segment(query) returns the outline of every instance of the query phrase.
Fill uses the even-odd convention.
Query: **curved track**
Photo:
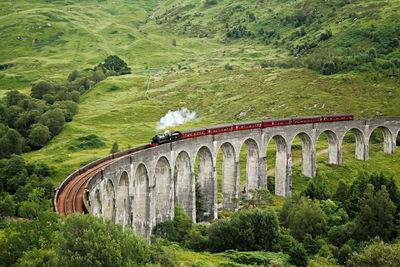
[[[85,189],[86,182],[98,172],[101,168],[106,166],[112,162],[112,160],[108,160],[99,164],[77,176],[68,183],[59,193],[57,201],[57,212],[63,215],[67,215],[76,212],[83,213],[84,211],[83,196]]]
[[[107,157],[91,163],[81,169],[78,169],[65,180],[64,181],[57,190],[55,195],[54,202],[55,211],[62,215],[66,215],[77,212],[82,213],[87,212],[85,202],[85,190],[87,185],[91,178],[99,172],[103,170],[106,166],[110,165],[114,160],[130,154],[137,151],[149,148],[149,145],[145,145],[134,148],[114,154]]]

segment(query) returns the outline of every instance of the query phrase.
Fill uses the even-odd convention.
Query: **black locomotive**
[[[152,138],[151,146],[155,146],[171,142],[176,141],[181,139],[181,134],[179,131],[175,131],[171,133],[167,132],[163,134],[157,135]]]

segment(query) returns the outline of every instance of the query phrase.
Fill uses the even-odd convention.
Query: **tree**
[[[340,202],[344,202],[347,197],[348,191],[348,187],[346,183],[342,180],[340,180],[336,191],[332,197],[332,200]]]
[[[360,202],[360,210],[357,215],[355,220],[356,226],[355,235],[358,240],[367,240],[376,236],[380,236],[384,241],[388,241],[395,237],[396,226],[394,222],[394,215],[396,207],[392,200],[390,198],[385,186],[382,186],[380,191],[375,193],[373,185],[369,184],[364,194],[364,198]]]
[[[23,138],[16,130],[12,129],[8,129],[6,134],[1,138],[0,139],[0,157],[8,157],[12,155],[12,154],[16,154],[18,155],[22,153],[22,149],[24,145],[24,140]]]
[[[225,219],[220,219],[209,226],[208,230],[208,234],[209,238],[208,241],[208,245],[209,249],[213,252],[221,252],[230,249],[236,248],[236,244],[233,236],[236,234],[232,225],[229,218],[223,218]]]
[[[171,221],[167,221],[157,224],[152,233],[157,237],[161,237],[174,242],[179,242],[183,243],[187,238],[193,224],[191,219],[186,213],[180,205],[175,206],[175,218]]]
[[[400,212],[400,194],[397,186],[392,176],[389,178],[381,173],[372,173],[372,174],[364,172],[357,177],[349,188],[346,200],[343,203],[347,213],[349,214],[350,218],[354,218],[361,207],[360,202],[363,198],[368,184],[372,184],[376,192],[380,189],[383,184],[389,194],[390,198],[397,207],[397,212]]]
[[[118,75],[130,74],[131,73],[131,69],[127,66],[127,63],[117,56],[115,55],[110,55],[112,56],[108,56],[102,64],[99,64],[99,67],[102,68],[107,76]]]
[[[67,80],[68,82],[72,82],[76,80],[79,76],[79,71],[75,70],[71,72],[68,76]]]
[[[255,189],[249,191],[248,194],[245,194],[241,197],[241,201],[243,205],[243,208],[252,208],[256,207],[265,208],[268,204],[272,203],[272,196],[270,192],[266,189]]]
[[[354,253],[347,262],[347,266],[354,267],[362,266],[365,267],[376,267],[374,266],[386,267],[399,266],[400,258],[400,243],[392,244],[386,244],[381,241],[376,241],[364,249],[363,251]]]
[[[193,250],[198,251],[203,251],[207,250],[208,246],[208,237],[207,226],[203,224],[194,224],[189,233],[188,238],[185,243],[186,246]]]
[[[119,150],[117,141],[115,141],[112,146],[111,151],[110,149],[110,154],[112,154],[118,152]]]
[[[70,93],[71,99],[71,100],[75,102],[75,103],[79,103],[80,99],[80,92],[76,90],[74,90]]]
[[[63,101],[56,101],[52,107],[61,109],[63,112],[65,119],[66,122],[68,122],[72,121],[74,115],[78,113],[78,107],[77,103],[74,102],[69,100],[65,100]]]
[[[115,225],[108,221],[103,222],[102,220],[93,216],[73,214],[67,217],[66,221],[61,227],[55,248],[59,256],[59,263],[63,266],[142,266],[150,262],[151,251],[148,244],[142,239],[134,234],[132,230],[128,228],[124,229],[119,225]]]
[[[327,184],[324,178],[322,177],[317,176],[309,181],[306,188],[301,194],[302,195],[307,196],[312,199],[316,199],[323,200],[328,199],[330,194],[329,191]]]
[[[50,83],[46,81],[40,81],[32,87],[31,91],[31,95],[33,98],[42,99],[43,99],[43,96],[47,94],[51,94],[51,95],[55,93],[55,89],[53,85]]]
[[[15,128],[15,123],[18,119],[20,115],[24,112],[23,108],[19,107],[20,106],[12,105],[14,106],[9,106],[6,111],[5,120],[5,124],[12,128]]]
[[[9,216],[15,216],[16,204],[13,199],[13,198],[10,194],[6,192],[2,192],[0,195],[0,217]]]
[[[307,266],[308,262],[308,260],[307,253],[304,247],[300,242],[296,242],[293,246],[289,248],[288,255],[289,253],[290,258],[289,262],[297,266]]]
[[[58,134],[62,131],[65,121],[64,115],[62,110],[58,108],[55,108],[55,109],[45,112],[41,117],[39,122],[44,125],[48,127],[53,136],[57,135]]]
[[[27,96],[23,94],[16,90],[12,90],[8,92],[7,93],[5,98],[5,102],[8,107],[12,106],[13,105],[17,105],[19,101],[23,100],[23,99],[27,98]]]
[[[30,250],[23,253],[23,254],[18,260],[17,266],[25,267],[44,266],[56,266],[60,263],[57,263],[57,253],[51,248],[35,248]]]
[[[344,265],[351,254],[352,252],[352,248],[347,244],[345,244],[339,249],[338,254],[337,260],[339,264]]]
[[[273,210],[250,209],[246,209],[234,214],[231,219],[222,219],[211,225],[208,230],[209,244],[211,251],[216,252],[223,251],[229,249],[235,249],[247,251],[250,250],[272,250],[279,238],[279,225],[277,217]]]
[[[32,148],[37,149],[39,149],[45,145],[50,141],[51,137],[51,135],[50,131],[47,126],[46,126],[42,124],[39,123],[32,125],[32,127],[29,134],[28,140],[28,144],[30,144]]]
[[[30,219],[38,218],[40,214],[47,211],[51,211],[51,200],[46,198],[45,196],[45,192],[44,188],[40,188],[35,188],[30,192],[28,196],[28,200],[21,202],[21,204],[18,210],[18,212],[19,216]]]
[[[318,235],[323,233],[326,229],[327,224],[324,212],[321,209],[317,201],[313,201],[306,197],[301,197],[296,203],[292,204],[287,213],[287,218],[285,219],[286,225],[294,237],[299,240],[302,240],[306,234],[310,234],[314,238]]]
[[[24,253],[37,248],[49,246],[52,241],[53,243],[54,232],[58,230],[59,226],[58,221],[59,217],[52,211],[47,211],[40,214],[38,218],[33,220],[12,220],[2,232],[2,238],[0,238],[0,257],[2,266],[14,266],[17,261]]]

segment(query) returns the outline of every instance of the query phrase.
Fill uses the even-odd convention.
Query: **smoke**
[[[190,111],[186,108],[182,108],[176,111],[169,111],[161,118],[157,124],[157,130],[163,130],[167,128],[182,124],[195,119],[196,117],[196,112],[194,111]]]

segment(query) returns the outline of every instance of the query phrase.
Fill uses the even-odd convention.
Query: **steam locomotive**
[[[217,126],[208,128],[194,129],[182,131],[175,131],[171,133],[166,132],[166,133],[157,135],[153,137],[150,146],[154,147],[163,144],[185,139],[194,138],[207,135],[214,135],[228,132],[246,130],[282,126],[303,124],[318,123],[330,122],[343,121],[352,121],[354,118],[354,116],[350,114],[339,114],[337,115],[333,115],[317,116],[297,118],[289,118],[274,120],[265,120],[261,121],[251,122],[236,124],[230,124]]]

